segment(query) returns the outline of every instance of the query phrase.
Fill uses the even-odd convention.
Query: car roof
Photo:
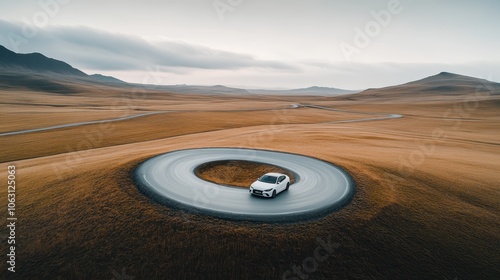
[[[280,176],[284,176],[285,174],[273,172],[264,174],[265,175],[278,177]]]

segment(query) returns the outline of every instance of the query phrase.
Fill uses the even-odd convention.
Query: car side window
[[[279,177],[279,180],[278,180],[280,183],[284,181],[285,177],[283,176]]]

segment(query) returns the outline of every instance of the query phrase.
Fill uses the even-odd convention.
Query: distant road
[[[158,114],[177,112],[202,112],[202,110],[173,110],[169,111],[162,111],[152,112],[116,118],[102,120],[81,122],[51,126],[49,127],[38,128],[23,130],[6,132],[0,133],[0,137],[25,134],[30,133],[47,131],[66,128],[74,127],[97,124],[121,121]],[[330,124],[358,122],[382,120],[401,118],[404,116],[397,114],[393,114],[375,113],[344,110],[321,106],[308,104],[292,104],[288,109],[295,109],[301,107],[306,107],[340,112],[371,115],[380,115],[380,117],[375,117],[329,122],[324,122]],[[241,111],[271,110],[277,110],[281,108],[276,108],[274,109],[249,109],[227,110],[219,110],[228,112]],[[218,111],[216,110],[207,110],[210,111]]]
[[[358,122],[373,121],[384,120],[401,118],[404,116],[400,114],[387,114],[383,113],[363,112],[355,111],[338,109],[327,107],[315,105],[305,104],[301,104],[302,107],[306,107],[332,111],[350,113],[358,114],[375,115],[380,115],[380,117],[374,117],[364,118],[349,120],[336,121],[330,122],[326,122],[324,123],[332,124],[349,123]]]
[[[153,112],[134,115],[121,117],[117,118],[102,120],[82,122],[52,126],[48,127],[39,128],[23,130],[15,131],[0,133],[0,136],[7,136],[25,134],[29,133],[46,131],[65,128],[81,126],[88,125],[106,123],[119,121],[148,116],[168,112],[166,111],[159,112]]]

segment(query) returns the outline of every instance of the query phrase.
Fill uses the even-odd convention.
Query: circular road
[[[274,151],[233,148],[200,148],[174,151],[151,158],[142,163],[134,172],[135,181],[141,191],[160,203],[177,208],[226,219],[262,222],[290,222],[301,221],[318,218],[338,209],[349,203],[354,195],[354,183],[350,176],[341,168],[322,160],[301,155]],[[275,165],[296,173],[296,182],[290,186],[289,190],[280,193],[273,199],[257,197],[250,195],[248,189],[220,185],[206,181],[198,177],[194,173],[195,168],[204,163],[221,160],[241,160],[265,163]]]

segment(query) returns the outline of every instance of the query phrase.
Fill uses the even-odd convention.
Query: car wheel
[[[272,198],[275,198],[276,196],[276,190],[274,190],[272,194]]]
[[[285,190],[289,190],[290,183],[287,183],[286,188]]]

